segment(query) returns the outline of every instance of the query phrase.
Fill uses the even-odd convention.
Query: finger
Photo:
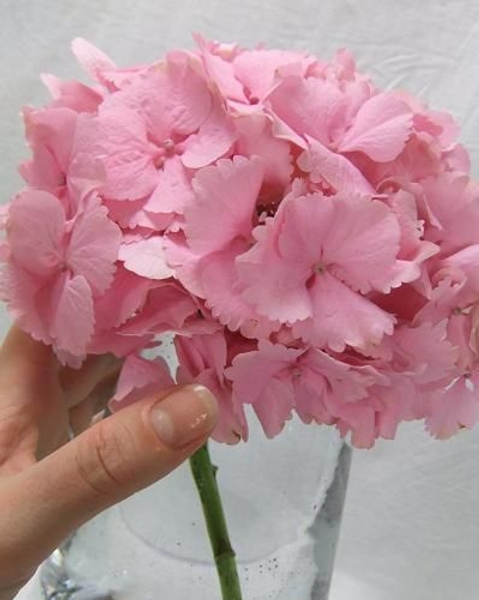
[[[0,381],[1,385],[0,404],[11,401],[12,395],[16,395],[15,402],[24,405],[30,404],[31,397],[25,391],[34,388],[36,393],[42,387],[38,384],[44,379],[53,379],[58,375],[59,364],[51,348],[33,339],[14,324],[9,331],[0,349]]]
[[[33,339],[14,325],[8,333],[0,349],[0,468],[15,472],[17,466],[35,462],[36,449],[56,448],[62,442],[61,435],[62,427],[60,421],[64,417],[66,427],[67,412],[58,410],[62,407],[63,393],[58,382],[58,374],[59,366],[51,348]],[[11,468],[5,464],[11,461],[17,465]]]
[[[33,567],[39,564],[57,545],[82,524],[106,508],[167,475],[205,442],[215,425],[217,417],[217,404],[211,394],[201,386],[174,387],[152,399],[143,400],[101,421],[30,469],[5,482],[0,491],[0,502],[4,504],[0,514],[0,581],[2,569],[15,569],[16,564]],[[14,573],[19,578],[25,575],[24,571]]]
[[[124,361],[111,354],[104,355],[90,355],[83,364],[80,369],[76,369],[65,367],[60,371],[60,382],[63,389],[68,407],[73,407],[84,401],[102,381],[107,380],[113,376],[117,377]]]
[[[69,412],[70,430],[71,435],[77,436],[90,427],[96,413],[92,404],[88,401],[84,401],[70,410]]]
[[[69,413],[70,417],[70,426],[74,434],[78,435],[91,425],[94,417],[106,407],[109,401],[114,395],[119,375],[121,370],[121,365],[114,371],[113,371],[99,383],[86,399],[70,409]]]
[[[33,363],[36,364],[40,363],[42,367],[46,364],[53,364],[57,368],[59,367],[51,347],[33,339],[30,335],[24,332],[18,325],[14,324],[9,330],[2,344],[0,351],[0,359],[4,360],[8,357],[14,358],[20,356],[25,358],[25,363],[29,364]]]
[[[87,397],[102,380],[121,367],[123,360],[111,354],[97,355],[89,355],[79,370],[68,367],[61,368],[51,347],[33,339],[14,324],[9,331],[0,350],[0,377],[17,378],[20,383],[24,383],[25,378],[29,379],[43,377],[46,371],[58,375],[68,406],[74,406]],[[15,369],[11,369],[11,364],[15,364]]]

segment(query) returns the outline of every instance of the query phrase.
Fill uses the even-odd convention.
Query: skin
[[[89,357],[81,370],[61,368],[50,348],[33,340],[17,328],[13,326],[0,351],[0,600],[11,600],[53,550],[78,527],[105,509],[162,478],[178,466],[204,443],[216,424],[217,403],[208,392],[195,386],[178,386],[140,401],[111,416],[100,420],[97,415],[111,396],[121,365],[118,360],[108,356]],[[153,408],[158,408],[174,418],[175,438],[161,436],[154,425]],[[69,431],[77,435],[69,442]]]

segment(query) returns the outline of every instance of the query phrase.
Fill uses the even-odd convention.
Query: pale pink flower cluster
[[[15,318],[35,338],[53,346],[61,361],[78,366],[88,353],[112,352],[127,359],[112,406],[117,408],[158,387],[172,382],[161,360],[149,361],[139,354],[167,331],[176,334],[179,382],[198,381],[208,386],[220,400],[220,420],[214,438],[231,443],[249,437],[244,405],[251,404],[268,437],[276,436],[295,411],[304,422],[334,425],[356,445],[369,448],[377,437],[393,438],[400,421],[424,418],[428,431],[444,438],[479,420],[479,359],[477,331],[479,320],[479,188],[470,178],[467,152],[456,142],[458,130],[450,115],[432,110],[406,93],[380,91],[358,71],[350,54],[341,50],[330,63],[298,52],[243,48],[198,39],[197,51],[173,51],[159,63],[122,69],[84,40],[75,40],[72,49],[94,85],[43,76],[53,100],[44,108],[23,110],[32,158],[20,167],[27,186],[12,200],[5,215],[4,276],[3,294]]]

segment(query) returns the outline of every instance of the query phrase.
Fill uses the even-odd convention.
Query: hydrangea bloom
[[[400,421],[423,418],[428,432],[444,438],[479,421],[479,188],[471,178],[468,154],[457,141],[458,129],[450,115],[432,110],[405,92],[383,92],[357,70],[352,56],[343,49],[328,63],[307,54],[208,42],[197,36],[197,50],[176,50],[154,64],[119,69],[109,57],[83,40],[74,40],[72,51],[93,81],[92,85],[42,76],[53,99],[43,109],[24,108],[25,129],[32,155],[19,169],[27,185],[10,203],[3,218],[6,235],[1,254],[4,264],[2,293],[18,323],[35,338],[52,345],[62,362],[78,366],[88,353],[112,352],[127,358],[112,408],[122,407],[158,386],[172,383],[162,360],[149,361],[140,354],[166,332],[175,334],[179,365],[177,381],[197,381],[209,386],[219,399],[220,419],[214,437],[229,444],[249,437],[244,405],[251,404],[268,437],[276,436],[295,411],[304,422],[333,425],[360,447],[370,447],[378,437],[393,438]]]

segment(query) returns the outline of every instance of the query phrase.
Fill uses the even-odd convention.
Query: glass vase
[[[244,600],[327,600],[350,463],[350,449],[332,428],[303,424],[296,418],[291,420],[277,438],[268,441],[251,415],[251,440],[235,447],[209,442],[213,463],[218,467],[217,478],[231,539],[236,555]],[[105,512],[83,527],[42,566],[41,578],[44,597],[53,600],[204,600],[221,600],[221,594],[198,496],[187,462],[162,481]]]

